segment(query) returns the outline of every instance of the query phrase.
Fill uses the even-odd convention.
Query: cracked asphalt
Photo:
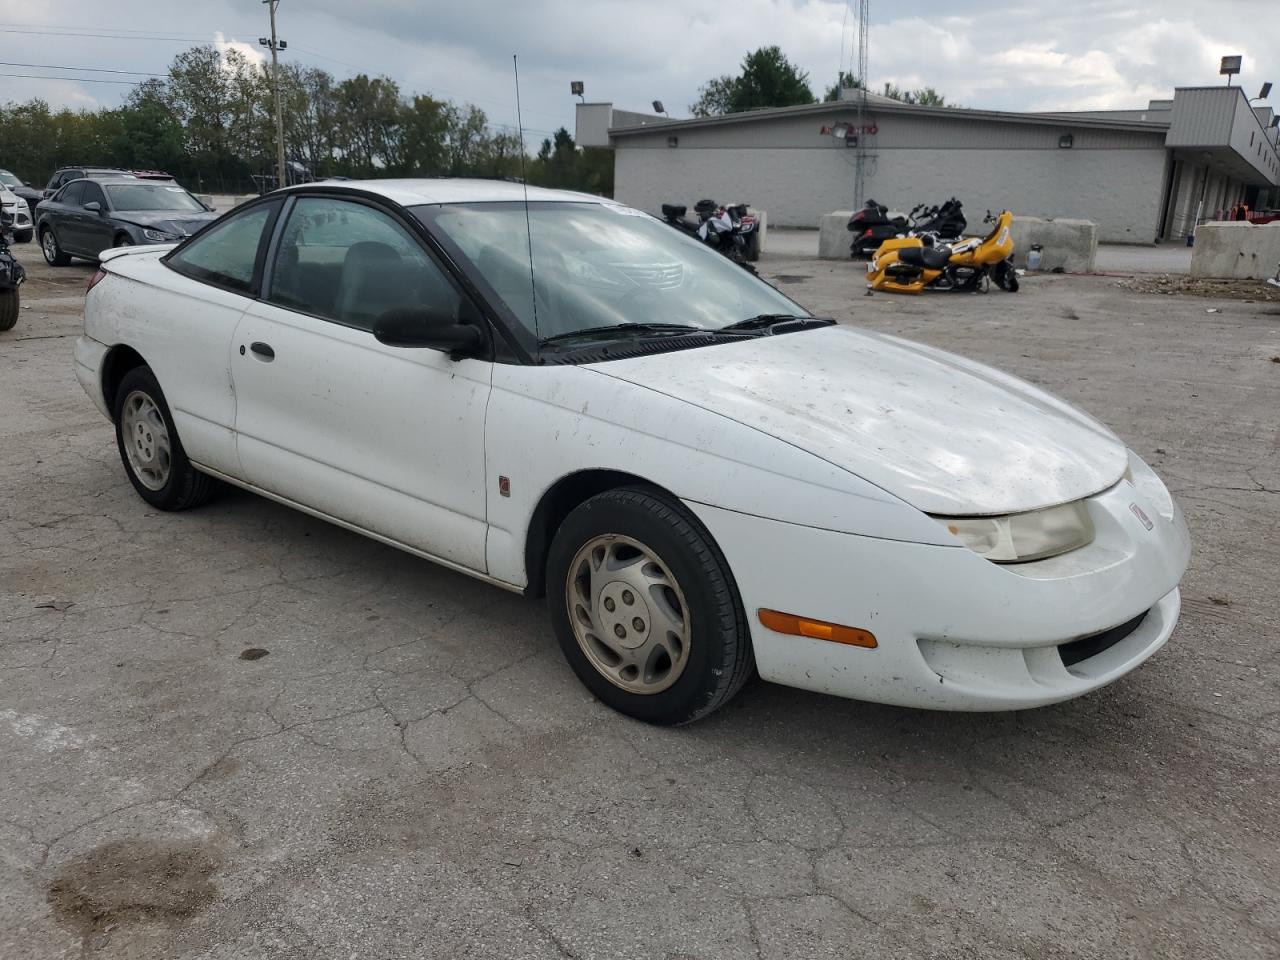
[[[75,382],[70,359],[88,268],[48,269],[33,246],[16,248],[32,271],[18,328],[0,338],[0,956],[6,960],[62,958],[752,958],[1276,958],[1280,952],[1280,686],[1276,681],[1280,494],[1280,305],[1139,294],[1105,278],[1028,277],[1020,294],[863,298],[857,265],[766,257],[763,270],[813,309],[981,358],[1051,389],[1107,421],[1159,471],[1185,509],[1195,541],[1181,624],[1167,648],[1126,680],[1078,701],[1027,713],[944,715],[838,700],[755,682],[725,711],[686,729],[654,729],[617,716],[590,699],[563,664],[540,606],[244,493],[228,492],[204,509],[172,516],[151,511],[129,488],[109,430]]]

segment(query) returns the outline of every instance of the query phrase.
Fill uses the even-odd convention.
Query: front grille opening
[[[1126,638],[1143,622],[1150,611],[1146,611],[1127,622],[1102,632],[1060,645],[1058,649],[1064,666],[1069,667],[1100,654]]]

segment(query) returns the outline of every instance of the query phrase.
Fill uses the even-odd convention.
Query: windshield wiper
[[[581,338],[589,338],[602,339],[642,334],[673,335],[691,333],[715,334],[714,330],[693,325],[670,323],[625,323],[574,330],[540,339],[539,343],[543,345]]]
[[[733,323],[719,329],[719,331],[739,331],[762,330],[785,324],[798,324],[797,329],[813,326],[823,326],[832,325],[835,321],[828,318],[822,318],[785,314],[762,314]]]

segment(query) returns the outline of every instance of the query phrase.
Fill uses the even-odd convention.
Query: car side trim
[[[430,553],[308,506],[229,475],[193,460],[190,464],[198,470],[231,485],[245,490],[371,539],[508,591],[523,596],[525,589],[523,585],[516,585]]]

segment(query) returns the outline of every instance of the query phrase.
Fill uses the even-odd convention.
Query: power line
[[[69,70],[84,72],[137,75],[152,77],[166,77],[168,74],[161,74],[137,71],[101,68],[78,67],[72,66],[0,61],[0,65],[12,67]]]
[[[131,81],[96,78],[66,77],[32,75],[16,73],[0,73],[0,76],[30,79],[49,80],[83,83],[96,83],[115,84],[135,86],[143,83],[146,81]]]
[[[181,42],[185,43],[196,42],[211,43],[224,42],[215,37],[201,37],[192,35],[183,37],[167,36],[134,36],[96,32],[51,31],[39,30],[28,30],[9,28],[0,28],[0,33],[6,33],[22,35],[58,36],[103,39],[146,40]]]

